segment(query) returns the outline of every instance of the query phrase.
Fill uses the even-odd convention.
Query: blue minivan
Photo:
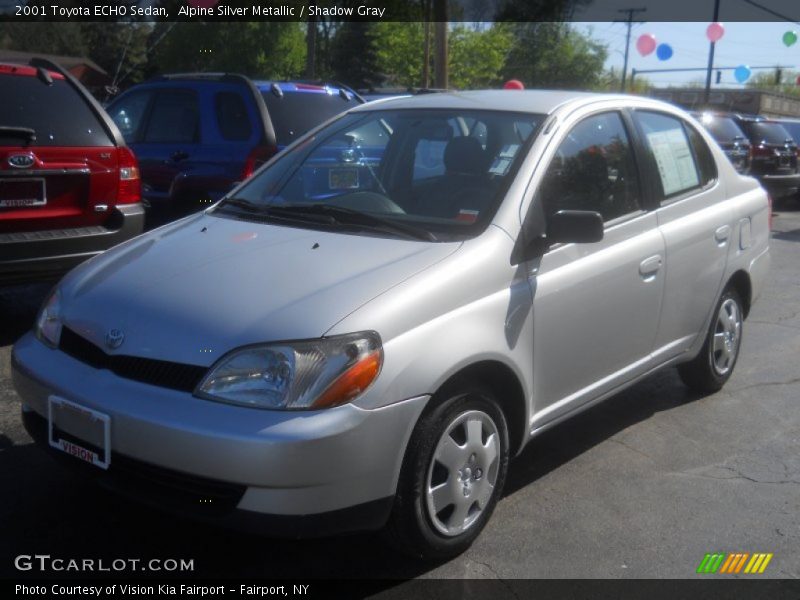
[[[242,75],[192,73],[165,75],[132,87],[108,105],[107,110],[138,158],[142,177],[142,194],[150,225],[161,223],[204,208],[217,201],[237,183],[250,176],[261,164],[307,131],[356,104],[364,103],[360,96],[344,86],[319,83],[255,81]]]

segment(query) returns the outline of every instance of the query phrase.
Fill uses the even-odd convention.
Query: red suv
[[[144,210],[141,203],[139,170],[135,156],[125,144],[120,132],[99,104],[77,80],[53,63],[36,59],[28,65],[0,64],[0,285],[46,279],[60,275],[82,261],[143,232]]]

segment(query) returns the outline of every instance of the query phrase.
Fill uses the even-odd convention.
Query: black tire
[[[502,492],[509,461],[509,439],[506,419],[493,393],[483,386],[466,382],[432,399],[432,404],[421,417],[414,430],[404,458],[391,517],[383,533],[389,543],[404,554],[426,560],[443,560],[459,555],[471,545],[488,521]],[[497,432],[496,445],[489,441],[491,425],[485,420],[481,428],[481,438],[485,448],[492,446],[497,452],[497,458],[490,463],[484,473],[482,461],[483,452],[478,460],[470,448],[471,442],[465,437],[464,442],[466,465],[455,476],[456,471],[445,469],[441,463],[434,463],[434,454],[450,428],[460,417],[477,421],[484,418],[480,415],[487,417]],[[428,479],[433,476],[435,468],[437,477],[442,476],[442,469],[448,486],[454,485],[463,492],[466,499],[473,489],[475,493],[469,516],[463,521],[472,520],[461,533],[446,535],[436,528],[434,518],[442,527],[441,511],[436,515],[431,515],[427,494]],[[480,480],[482,476],[494,481],[493,491],[484,506],[480,507],[479,491],[487,489]],[[464,481],[467,465],[472,465],[473,476]],[[467,424],[466,420],[460,427],[466,437]],[[453,504],[453,517],[457,513]]]
[[[690,361],[678,366],[678,371],[681,378],[688,387],[702,394],[712,393],[720,390],[732,374],[740,352],[743,327],[744,312],[740,294],[733,288],[727,288],[723,293],[715,308],[710,326],[703,346],[697,357]],[[722,350],[715,350],[714,340],[716,334],[726,334],[721,324],[721,312],[724,306],[731,307],[731,302],[735,304],[736,315],[738,315],[738,332],[732,346],[728,346],[731,355],[726,369],[722,370],[718,367]]]

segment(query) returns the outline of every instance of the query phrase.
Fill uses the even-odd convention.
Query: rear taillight
[[[773,200],[770,194],[768,194],[768,223],[769,231],[773,230],[772,229],[773,215]]]
[[[131,150],[125,146],[119,149],[119,178],[117,198],[117,204],[129,204],[141,202],[141,182],[137,159]]]
[[[241,175],[241,180],[244,180],[248,178],[262,165],[278,152],[277,146],[256,146],[247,156]]]

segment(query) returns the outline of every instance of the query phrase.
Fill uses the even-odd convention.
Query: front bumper
[[[144,208],[140,203],[115,207],[108,226],[98,226],[58,230],[51,230],[0,234],[0,284],[12,284],[57,278],[82,262],[116,245],[141,234],[144,228]]]
[[[164,508],[196,514],[199,504],[210,504],[205,513],[235,525],[260,513],[262,529],[270,533],[298,537],[380,527],[388,517],[407,441],[429,396],[422,396],[370,411],[347,405],[320,411],[273,411],[244,408],[203,400],[187,394],[121,378],[108,371],[98,370],[43,345],[29,333],[16,343],[12,355],[12,378],[24,405],[24,419],[33,436],[47,413],[48,396],[57,395],[111,416],[111,468],[105,473],[96,468],[91,472],[112,488],[137,497],[130,473],[145,471],[151,480],[179,482],[183,489],[196,489],[177,502],[150,501]]]

